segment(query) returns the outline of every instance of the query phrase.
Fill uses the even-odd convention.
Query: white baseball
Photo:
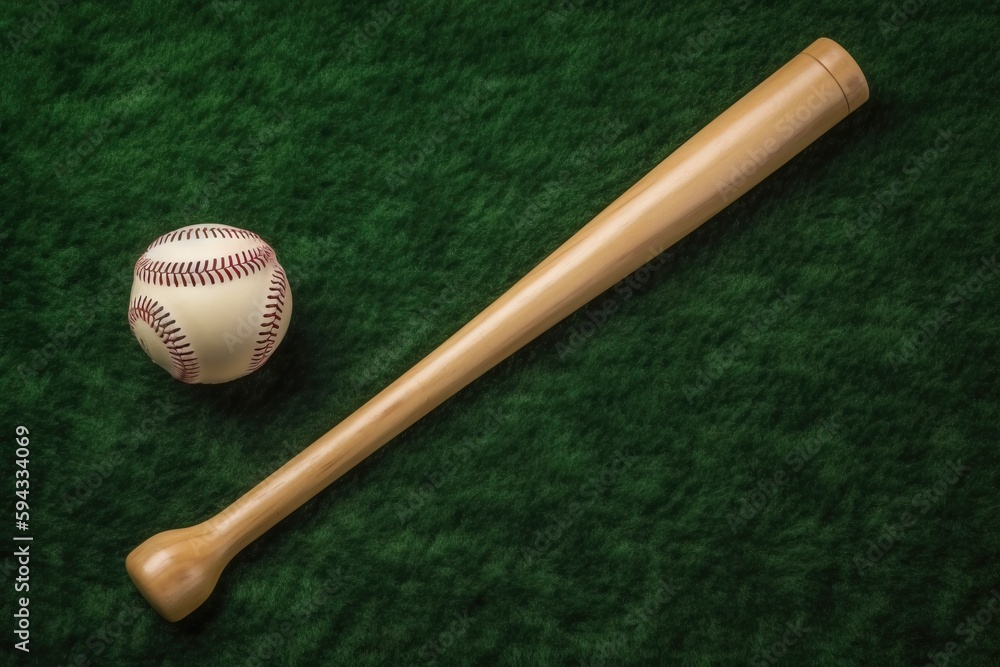
[[[229,226],[212,224],[186,226],[154,240],[136,263],[127,319],[132,332],[151,359],[178,380],[188,383],[221,383],[249,374],[263,365],[282,341],[292,312],[292,293],[286,276],[272,248],[255,233]]]

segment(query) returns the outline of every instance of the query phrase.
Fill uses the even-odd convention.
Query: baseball
[[[163,235],[152,242],[136,263],[128,311],[130,329],[147,355],[176,379],[186,383],[222,383],[244,376],[260,368],[270,357],[285,336],[292,310],[292,293],[285,273],[271,247],[255,233],[226,225],[202,224],[184,227]]]

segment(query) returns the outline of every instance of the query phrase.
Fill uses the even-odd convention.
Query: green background
[[[6,3],[1,11],[2,337],[5,529],[13,535],[14,426],[31,429],[31,655],[13,652],[13,546],[2,551],[4,656],[41,665],[446,664],[921,665],[956,642],[948,664],[1000,664],[1000,601],[998,459],[997,91],[996,10],[987,2],[796,2],[788,3],[520,2],[256,3],[226,0],[213,3]],[[871,84],[872,100],[763,184],[625,283],[529,345],[359,466],[234,559],[208,604],[181,623],[165,623],[139,597],[123,570],[126,553],[153,533],[198,522],[223,508],[439,344],[698,129],[821,35],[838,40],[859,62]],[[273,243],[292,283],[296,307],[287,339],[261,372],[223,386],[183,386],[150,363],[128,331],[125,313],[134,261],[153,237],[195,221],[251,228]]]

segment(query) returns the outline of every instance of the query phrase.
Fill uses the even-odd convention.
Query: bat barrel
[[[866,78],[849,54],[833,41],[820,38],[691,138],[481,313],[378,395],[214,518],[189,531],[200,547],[185,550],[175,530],[152,537],[129,556],[129,571],[140,590],[166,618],[176,621],[204,600],[225,564],[239,551],[364,458],[508,356],[657,255],[755,186],[868,99]],[[177,553],[201,562],[201,569],[160,567]],[[176,591],[184,588],[194,589],[183,596]]]

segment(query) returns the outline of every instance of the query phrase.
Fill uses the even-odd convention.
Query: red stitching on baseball
[[[195,263],[189,261],[167,262],[152,260],[144,254],[136,263],[134,273],[137,278],[151,284],[171,286],[182,286],[197,285],[196,276],[204,286],[207,275],[211,284],[222,283],[251,275],[264,268],[274,256],[274,251],[269,245],[263,244],[250,251],[243,251],[242,255],[234,254],[212,260],[212,268],[208,268],[208,261]]]
[[[171,374],[178,380],[190,383],[196,379],[200,372],[200,365],[189,343],[180,343],[187,338],[179,326],[168,329],[171,325],[175,325],[176,321],[171,319],[165,322],[170,316],[158,302],[146,296],[133,298],[128,311],[128,317],[130,329],[134,335],[136,322],[141,320],[149,326],[165,346],[171,357],[175,371]]]
[[[247,372],[252,372],[264,364],[269,358],[274,349],[281,324],[282,315],[286,297],[287,285],[287,278],[282,268],[278,266],[274,271],[270,281],[271,285],[259,334],[260,338],[256,342],[258,346],[254,350]]]
[[[211,233],[212,238],[219,238],[220,233],[224,238],[235,238],[250,239],[258,241],[262,241],[261,237],[252,232],[233,227],[214,227],[204,226],[187,229],[179,230],[162,235],[155,240],[148,246],[147,251],[161,244],[172,242],[179,239],[180,235],[187,234],[186,239],[194,238],[199,239],[203,237],[207,239]]]

